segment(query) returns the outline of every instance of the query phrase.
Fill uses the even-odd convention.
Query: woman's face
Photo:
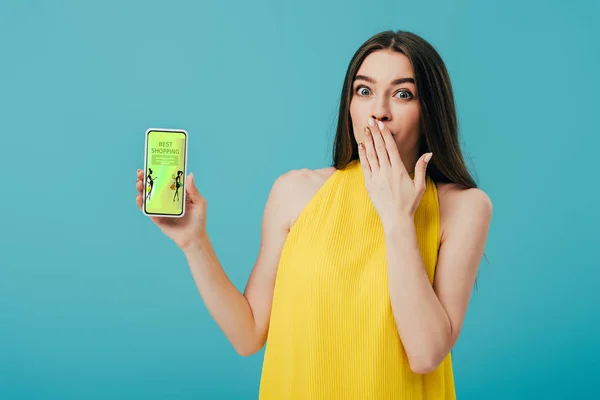
[[[355,139],[359,143],[364,141],[364,128],[367,124],[369,118],[382,121],[391,132],[406,165],[406,161],[412,162],[420,155],[415,155],[418,150],[420,108],[415,86],[412,66],[408,58],[403,54],[388,50],[381,50],[372,53],[367,56],[360,67],[353,83],[353,92],[350,107],[350,113]]]

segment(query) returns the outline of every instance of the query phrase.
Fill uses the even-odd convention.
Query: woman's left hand
[[[365,180],[365,185],[367,189],[372,203],[378,214],[385,229],[396,223],[400,220],[413,219],[426,187],[426,169],[432,153],[425,153],[418,160],[415,167],[414,180],[410,177],[401,158],[396,144],[388,128],[382,122],[378,121],[374,125],[365,127],[365,136],[364,143],[359,143],[359,156]]]

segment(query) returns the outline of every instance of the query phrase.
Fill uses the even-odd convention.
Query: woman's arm
[[[291,180],[294,175],[291,171],[280,176],[274,183],[268,197],[263,216],[259,255],[251,273],[244,294],[240,293],[227,276],[218,259],[208,236],[205,235],[185,248],[184,253],[188,261],[197,288],[210,314],[238,353],[243,356],[251,355],[260,350],[266,341],[275,279],[280,256],[289,228],[289,219],[288,200],[293,184]]]
[[[486,193],[479,189],[470,189],[455,193],[447,202],[446,207],[447,228],[440,247],[433,287],[429,282],[420,253],[413,221],[399,221],[396,229],[390,230],[386,237],[390,297],[395,320],[412,369],[415,373],[427,373],[437,368],[455,344],[459,336],[467,309],[471,292],[484,249],[492,214],[492,204]]]

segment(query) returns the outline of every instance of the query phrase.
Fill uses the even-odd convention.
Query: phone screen
[[[146,132],[145,161],[145,183],[144,212],[149,215],[172,216],[176,217],[183,216],[185,209],[185,190],[184,183],[186,175],[187,140],[187,132],[183,130],[149,129]]]

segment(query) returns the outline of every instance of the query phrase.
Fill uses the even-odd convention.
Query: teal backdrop
[[[458,399],[587,399],[597,395],[594,383],[600,373],[600,319],[598,312],[600,193],[596,176],[600,131],[598,127],[600,52],[599,3],[594,1],[506,1],[497,3],[474,1],[356,1],[254,2],[142,1],[0,1],[0,112],[3,173],[6,179],[0,193],[0,399],[256,399],[264,351],[245,358],[236,353],[208,313],[196,289],[183,254],[135,207],[135,170],[143,166],[144,131],[149,127],[180,128],[189,130],[189,167],[208,202],[208,230],[222,265],[237,288],[243,290],[258,252],[261,218],[268,192],[276,177],[291,169],[329,166],[342,79],[353,53],[369,36],[386,29],[410,30],[430,41],[445,59],[454,85],[464,149],[470,169],[495,205],[486,251],[453,360]]]

